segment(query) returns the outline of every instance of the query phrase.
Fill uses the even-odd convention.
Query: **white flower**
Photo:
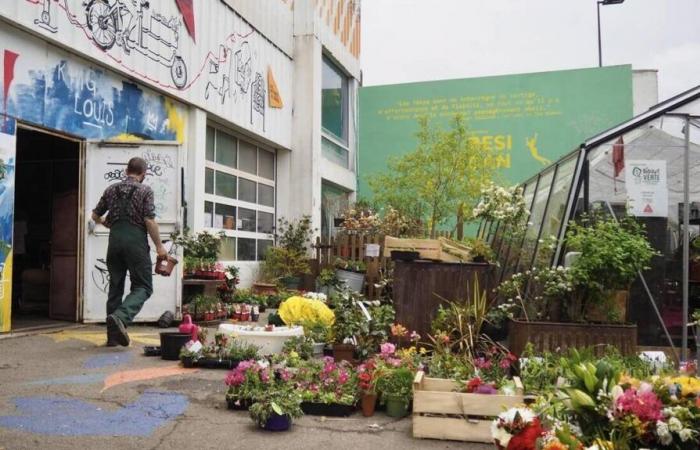
[[[679,419],[675,417],[671,417],[668,422],[668,426],[669,430],[673,432],[678,433],[683,429],[683,425]]]
[[[694,432],[694,431],[688,428],[683,428],[679,433],[680,438],[682,442],[686,442],[689,440],[693,438]]]
[[[494,420],[491,425],[491,435],[493,439],[498,441],[501,446],[507,447],[512,437],[506,430],[497,426],[497,420]]]
[[[618,385],[617,385],[612,388],[611,393],[613,400],[616,402],[619,397],[623,395],[624,391],[622,387]]]
[[[673,438],[666,423],[659,420],[656,425],[656,431],[659,438],[660,443],[665,446],[669,445],[673,440]]]

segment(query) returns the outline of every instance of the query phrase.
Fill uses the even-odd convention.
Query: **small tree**
[[[495,171],[493,154],[494,150],[482,148],[471,140],[462,115],[455,115],[446,131],[438,127],[432,127],[427,118],[419,118],[418,147],[414,151],[400,157],[394,157],[389,160],[387,172],[370,176],[369,183],[379,204],[392,207],[408,217],[421,218],[428,226],[431,237],[435,237],[437,227],[448,219],[473,206],[479,198],[482,187],[492,180]]]

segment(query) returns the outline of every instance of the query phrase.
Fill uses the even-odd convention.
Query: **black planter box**
[[[391,250],[391,259],[394,261],[401,261],[410,262],[415,260],[419,258],[420,253],[415,251],[407,251]]]
[[[227,359],[209,358],[203,357],[205,358],[194,359],[191,357],[183,357],[181,360],[185,368],[194,368],[192,367],[207,369],[221,369],[230,370],[238,366],[239,361],[235,360]]]
[[[249,399],[240,399],[226,398],[227,403],[227,407],[229,410],[242,411],[247,411],[253,403],[253,401]]]
[[[338,417],[346,417],[351,415],[356,410],[355,405],[331,404],[308,402],[301,402],[301,408],[304,414],[317,416]]]

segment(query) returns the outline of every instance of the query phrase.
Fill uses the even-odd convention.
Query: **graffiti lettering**
[[[158,153],[154,153],[150,149],[144,152],[142,156],[149,164],[153,164],[157,163],[162,165],[166,168],[171,169],[175,167],[174,163],[171,156],[166,154]]]
[[[75,94],[74,103],[74,113],[87,119],[84,123],[101,126],[102,125],[113,126],[114,122],[114,116],[113,105],[101,98],[97,90],[97,86],[94,78],[96,75],[94,71],[90,70],[83,84],[81,91]],[[59,77],[63,77],[63,68],[65,68],[65,61],[63,61],[59,67]]]
[[[104,173],[104,179],[109,182],[118,181],[122,181],[126,179],[126,171],[123,167],[119,169],[109,170]],[[147,171],[145,176],[152,176],[159,177],[163,176],[163,171],[161,166],[149,162]],[[117,165],[126,167],[128,165],[125,163]]]

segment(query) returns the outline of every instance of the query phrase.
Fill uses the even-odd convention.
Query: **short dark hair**
[[[143,158],[139,157],[132,157],[129,161],[127,166],[126,173],[132,175],[142,175],[146,173],[148,166],[147,162]]]

